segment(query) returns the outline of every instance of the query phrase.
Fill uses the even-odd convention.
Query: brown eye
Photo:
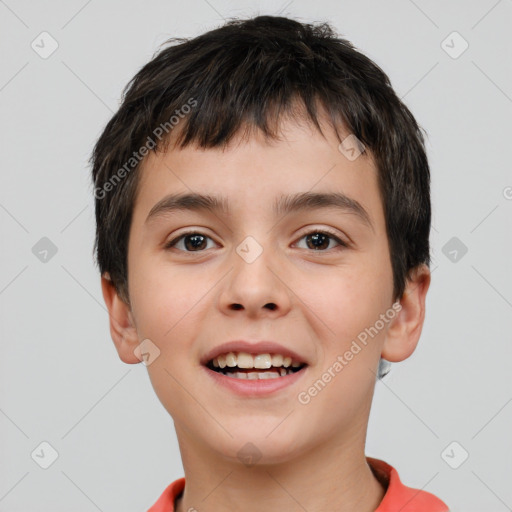
[[[325,250],[334,247],[329,247],[332,240],[339,246],[347,247],[347,244],[341,240],[336,236],[330,232],[317,230],[318,231],[312,231],[302,236],[300,240],[305,239],[306,241],[306,248],[315,251],[327,252]]]
[[[307,243],[308,247],[315,250],[324,249],[328,248],[330,240],[329,236],[323,233],[316,233],[314,234],[310,234],[306,236]]]
[[[200,252],[207,248],[207,240],[212,238],[197,232],[188,232],[190,233],[185,233],[174,239],[169,242],[165,247],[167,249],[173,247],[185,252]]]

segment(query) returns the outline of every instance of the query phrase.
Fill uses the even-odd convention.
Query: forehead
[[[348,158],[346,152],[340,150],[340,143],[333,129],[325,124],[321,125],[324,136],[309,123],[298,123],[286,118],[281,123],[277,139],[267,139],[257,130],[235,136],[227,146],[205,149],[192,144],[182,148],[170,147],[166,152],[149,153],[141,168],[134,214],[139,224],[151,223],[167,213],[185,210],[211,212],[260,214],[279,216],[285,213],[307,209],[330,207],[341,209],[358,216],[372,228],[383,211],[377,184],[377,172],[372,153],[366,151],[354,159]],[[342,139],[351,134],[341,130],[340,135]]]

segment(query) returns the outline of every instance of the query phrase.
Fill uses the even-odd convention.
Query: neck
[[[374,512],[383,498],[385,490],[373,474],[366,460],[363,443],[356,443],[353,437],[333,446],[332,442],[316,446],[300,456],[282,463],[268,464],[258,464],[248,467],[238,462],[229,461],[212,454],[206,454],[189,440],[184,441],[184,433],[177,431],[186,479],[185,491],[177,501],[176,512],[203,510],[212,512],[224,510],[243,510],[249,512],[265,510],[280,510],[317,512],[334,509],[339,512]]]

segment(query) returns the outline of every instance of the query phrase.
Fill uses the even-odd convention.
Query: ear
[[[400,302],[401,308],[396,316],[392,321],[388,329],[382,352],[381,357],[391,362],[398,362],[408,358],[414,351],[419,340],[423,325],[425,316],[425,302],[428,289],[430,285],[431,277],[430,271],[425,264],[422,264],[412,270],[406,284],[406,288]]]
[[[124,362],[130,364],[134,364],[142,362],[137,357],[134,352],[139,343],[138,336],[131,311],[130,306],[121,299],[108,273],[104,273],[101,278],[101,284],[104,300],[109,312],[110,333],[120,358]]]

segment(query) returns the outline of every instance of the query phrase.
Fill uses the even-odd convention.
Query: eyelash
[[[337,242],[339,246],[333,249],[331,248],[330,250],[341,250],[350,246],[348,243],[342,240],[334,233],[326,229],[316,229],[307,232],[298,239],[301,240],[309,235],[316,234],[321,234],[326,235]],[[170,250],[172,248],[180,241],[186,237],[190,235],[200,235],[206,238],[213,239],[199,231],[191,230],[181,234],[177,237],[165,244],[164,249]],[[319,250],[314,250],[312,249],[309,251],[317,253],[328,252],[329,249]],[[199,252],[204,252],[204,250],[192,251],[180,250],[180,252],[192,253]]]

